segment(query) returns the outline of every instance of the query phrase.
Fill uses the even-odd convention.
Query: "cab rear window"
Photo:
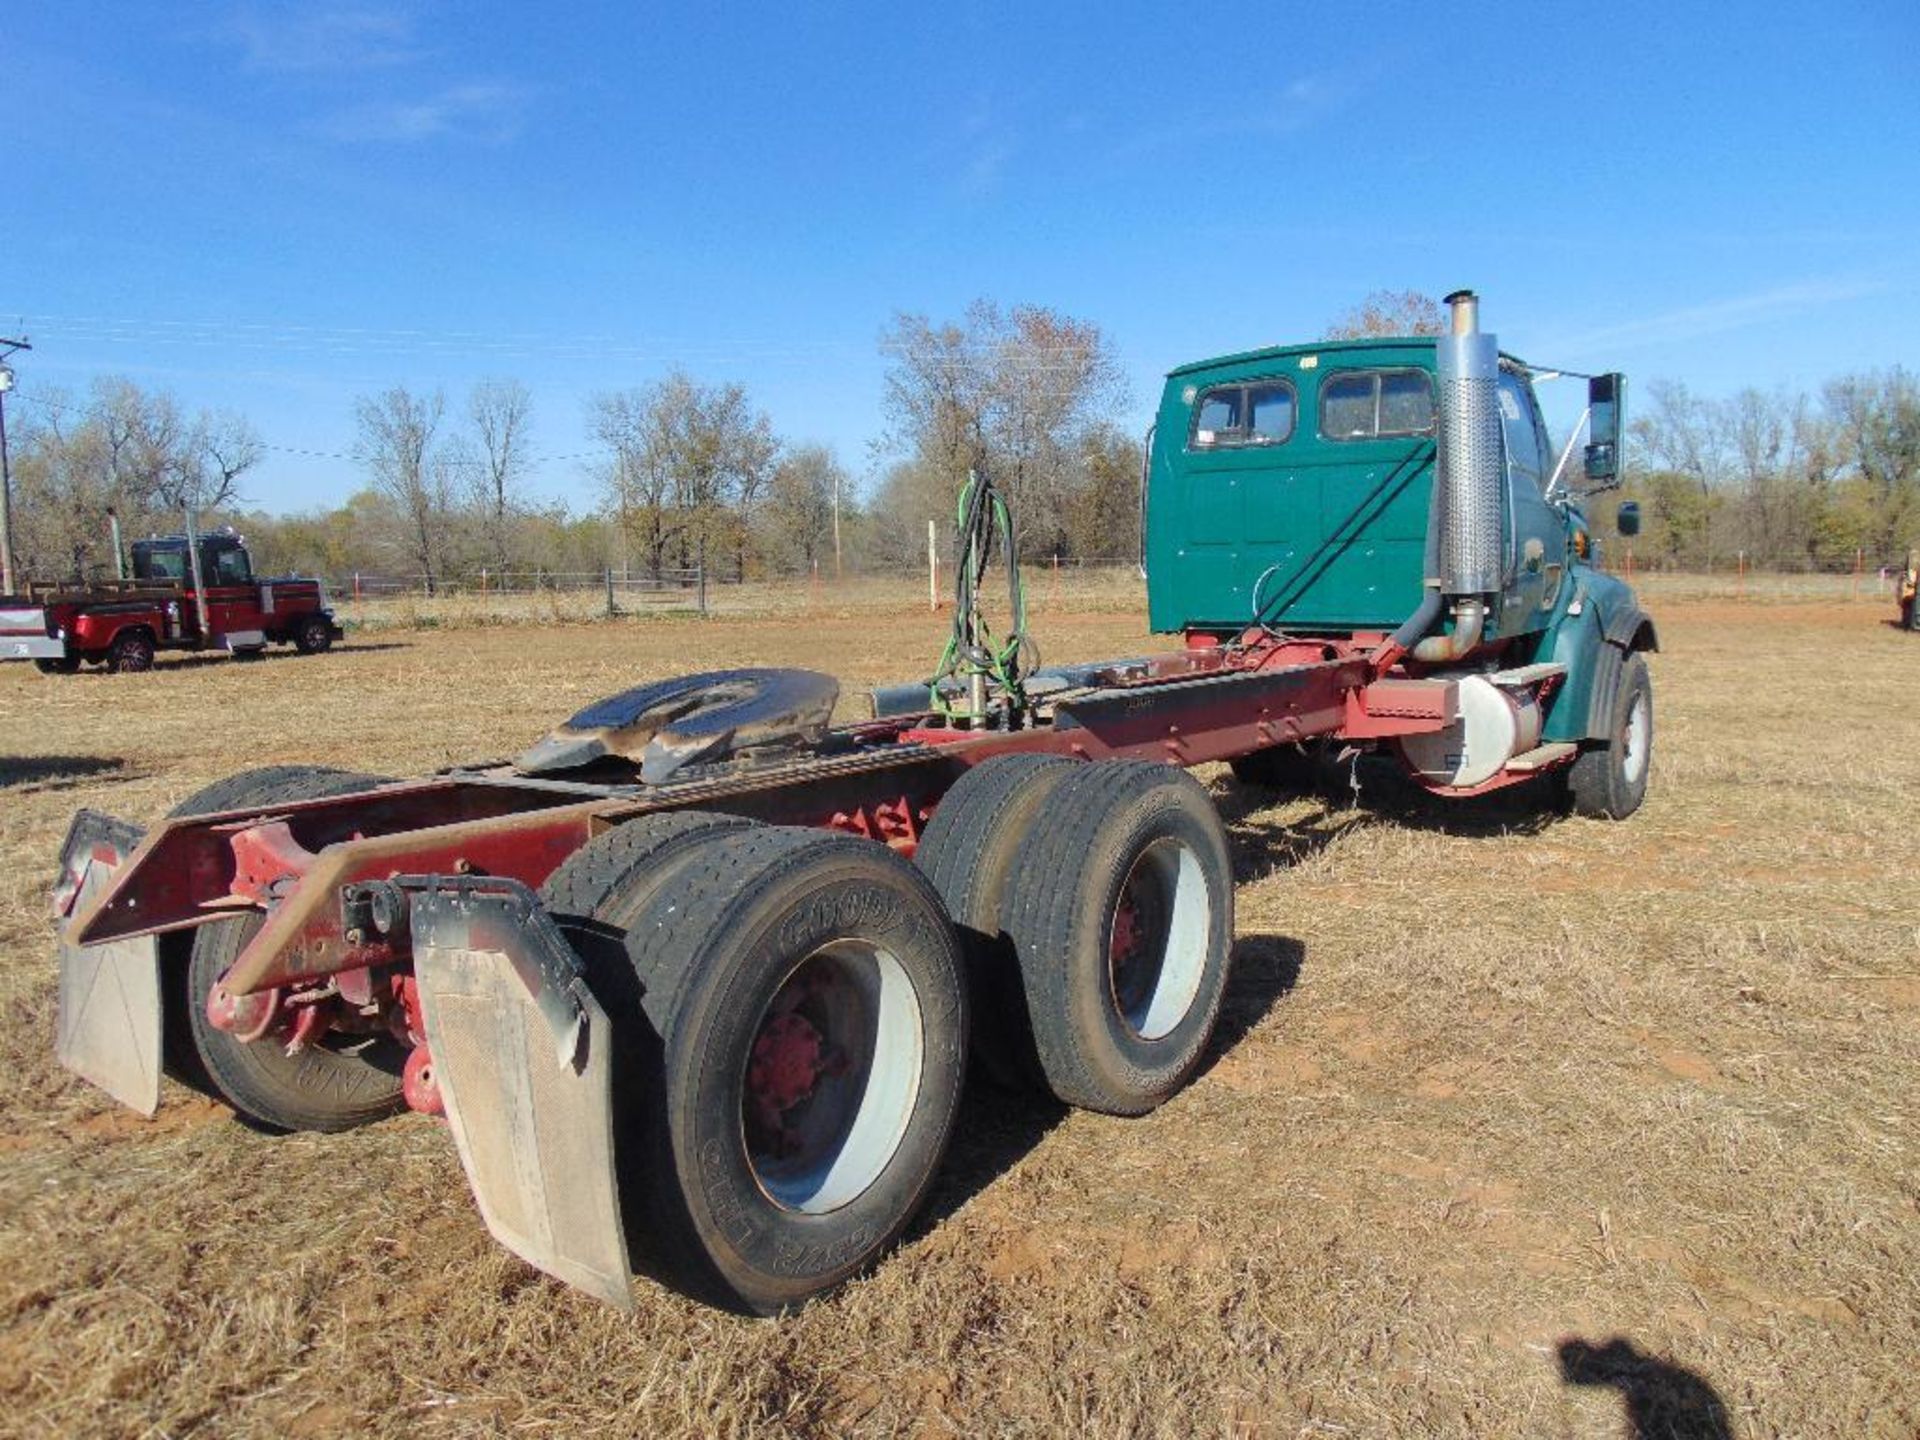
[[[1296,394],[1291,384],[1282,380],[1265,380],[1209,388],[1195,398],[1190,448],[1197,449],[1277,445],[1287,440],[1296,428]]]
[[[1320,432],[1326,439],[1345,440],[1431,434],[1435,417],[1431,377],[1420,369],[1388,369],[1344,372],[1327,378],[1322,384],[1320,398]]]

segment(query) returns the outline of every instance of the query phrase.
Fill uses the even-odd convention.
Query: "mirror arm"
[[[1589,424],[1593,407],[1589,404],[1583,411],[1581,417],[1571,429],[1568,438],[1545,489],[1545,497],[1551,501],[1559,493],[1559,484],[1575,445]]]

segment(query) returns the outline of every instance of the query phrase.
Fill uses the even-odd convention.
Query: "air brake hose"
[[[977,677],[997,682],[1013,715],[1026,709],[1022,677],[1039,666],[1038,649],[1027,634],[1024,590],[1019,571],[1017,533],[1010,510],[990,478],[972,470],[960,492],[957,513],[959,553],[957,557],[953,629],[929,686],[932,706],[949,717],[955,713],[941,692],[941,682],[952,677],[970,682]],[[1006,640],[996,643],[978,611],[978,590],[989,564],[996,533],[1006,560],[1010,614]]]

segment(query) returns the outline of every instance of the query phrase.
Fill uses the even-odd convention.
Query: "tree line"
[[[188,507],[207,525],[231,522],[248,534],[263,571],[402,577],[426,588],[611,570],[656,578],[699,565],[715,578],[908,568],[923,563],[928,519],[947,537],[957,491],[970,468],[990,473],[1012,503],[1025,559],[1124,560],[1139,553],[1141,441],[1119,423],[1130,399],[1112,341],[1098,325],[1045,308],[979,302],[951,321],[900,313],[883,332],[882,430],[862,486],[829,448],[779,435],[743,386],[673,372],[656,381],[591,395],[583,419],[595,448],[579,469],[581,499],[570,505],[533,497],[535,397],[519,381],[485,380],[451,403],[443,391],[399,386],[358,399],[350,459],[363,483],[339,506],[296,514],[267,514],[247,505],[246,486],[268,449],[244,416],[186,409],[174,395],[112,376],[79,396],[42,392],[14,411],[15,548],[24,574],[53,578],[111,574],[107,513],[116,512],[129,534],[177,530]],[[1812,394],[1747,390],[1725,400],[1698,396],[1680,381],[1654,381],[1637,391],[1625,495],[1641,500],[1645,524],[1635,549],[1642,561],[1686,567],[1721,565],[1743,550],[1750,564],[1803,568],[1892,559],[1920,537],[1920,385],[1899,369],[1836,378]],[[1332,321],[1328,336],[1431,333],[1445,325],[1440,305],[1418,292],[1377,292]]]
[[[1643,388],[1639,417],[1629,424],[1636,460],[1623,493],[1641,501],[1647,521],[1635,554],[1682,569],[1729,566],[1742,554],[1750,567],[1796,570],[1844,569],[1863,560],[1875,566],[1897,562],[1920,538],[1920,385],[1910,373],[1899,369],[1837,377],[1813,392],[1743,390],[1723,400],[1700,396],[1678,381],[1655,381]]]
[[[944,541],[956,494],[970,467],[990,470],[1015,502],[1027,557],[1119,558],[1137,554],[1139,444],[1114,423],[1127,398],[1111,342],[1097,326],[1033,305],[1004,310],[983,302],[951,324],[900,314],[883,335],[885,434],[871,452],[871,483],[863,486],[829,447],[780,435],[740,383],[702,381],[677,369],[657,381],[591,395],[583,421],[595,448],[579,471],[581,499],[568,505],[533,495],[535,397],[519,381],[485,380],[454,402],[444,392],[399,385],[356,401],[351,461],[363,483],[338,507],[278,516],[248,506],[243,490],[268,449],[244,418],[225,414],[186,415],[176,397],[114,376],[78,395],[38,394],[15,432],[16,548],[25,574],[67,578],[111,574],[108,511],[118,514],[129,535],[178,530],[190,506],[204,527],[229,522],[247,534],[263,571],[401,577],[426,589],[603,570],[656,578],[699,565],[718,578],[913,567],[923,563],[929,518]]]

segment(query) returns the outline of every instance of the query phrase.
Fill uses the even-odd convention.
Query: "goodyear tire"
[[[628,1210],[645,1218],[636,1234],[658,1270],[689,1292],[748,1313],[773,1313],[795,1306],[858,1273],[893,1243],[923,1200],[950,1137],[965,1063],[966,995],[958,948],[937,894],[910,864],[874,842],[784,827],[753,827],[694,844],[640,902],[622,907],[620,937],[637,983],[645,1030],[628,1038],[647,1073],[627,1098],[641,1112],[615,1143],[641,1146],[637,1163],[622,1168],[640,1187]]]
[[[166,1049],[170,1067],[183,1081],[210,1089],[254,1123],[276,1130],[344,1131],[401,1109],[402,1046],[383,1036],[331,1035],[292,1056],[270,1039],[247,1043],[214,1027],[206,1016],[206,1001],[213,987],[264,922],[263,914],[248,913],[203,924],[181,940],[166,973]],[[310,766],[285,765],[257,768],[213,783],[174,806],[169,818],[212,813],[359,792],[390,782],[385,778]]]
[[[316,614],[304,618],[294,631],[293,642],[296,649],[300,654],[309,655],[324,653],[330,649],[333,642],[332,629],[325,617]]]
[[[995,1082],[1009,1089],[1046,1088],[1035,1045],[1017,955],[1001,924],[1015,855],[1041,817],[1058,784],[1081,763],[1048,754],[993,757],[969,769],[942,798],[916,850],[915,861],[940,894],[955,925],[967,967],[972,1014],[972,1052],[982,1071]]]
[[[617,1039],[610,1057],[617,1177],[631,1249],[644,1251],[652,1240],[645,1198],[650,1106],[657,1093],[660,1048],[644,1008],[640,968],[628,947],[628,930],[662,890],[676,885],[680,872],[709,844],[758,824],[742,817],[691,811],[642,816],[601,834],[564,861],[540,888],[541,901],[579,956],[590,988],[610,1019]]]
[[[1015,880],[1003,919],[1018,954],[1038,1054],[1052,1092],[1065,1103],[1117,1115],[1149,1112],[1183,1085],[1202,1060],[1225,992],[1233,927],[1233,885],[1225,829],[1205,789],[1182,770],[1134,761],[1086,766],[1061,782],[1047,827],[1030,830],[1014,861]]]
[[[1607,741],[1582,751],[1566,772],[1566,795],[1573,811],[1582,816],[1621,820],[1633,814],[1643,802],[1647,790],[1654,735],[1653,695],[1649,671],[1643,654],[1633,653],[1624,659]]]
[[[150,670],[154,664],[155,648],[152,636],[143,629],[122,630],[115,636],[108,649],[106,663],[107,670],[112,673],[138,673]]]

